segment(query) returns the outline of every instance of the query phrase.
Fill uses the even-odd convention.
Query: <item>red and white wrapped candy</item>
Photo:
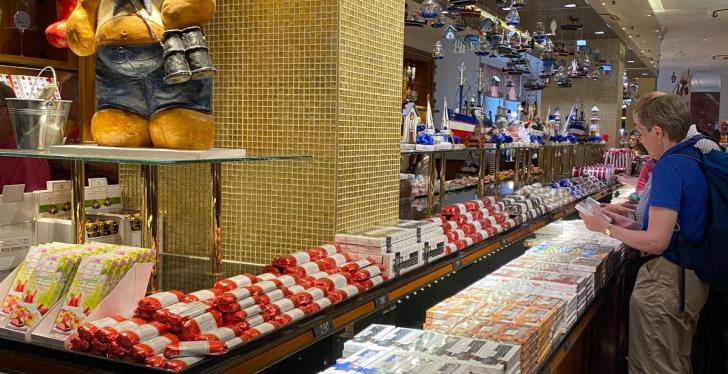
[[[327,296],[332,302],[337,303],[347,299],[356,295],[357,294],[366,290],[359,282],[348,285],[329,291]]]
[[[228,312],[223,313],[223,320],[228,323],[233,322],[238,322],[252,316],[259,315],[263,310],[263,305],[259,304],[255,304],[236,311]]]
[[[350,256],[346,253],[337,253],[337,254],[317,260],[316,262],[322,270],[326,270],[330,269],[337,268],[352,260]]]
[[[115,342],[111,342],[108,346],[108,355],[120,358],[123,358],[127,356],[130,351],[130,348],[125,347],[119,344],[118,342],[114,341]]]
[[[212,341],[189,341],[170,343],[163,351],[166,358],[188,357],[193,356],[222,355],[228,353],[228,348],[224,342],[214,340]]]
[[[340,267],[340,270],[346,272],[351,273],[368,266],[374,263],[374,261],[370,259],[366,258],[346,263]]]
[[[145,365],[157,368],[162,368],[162,369],[166,368],[167,360],[162,354],[160,354],[153,356],[149,357],[144,361]]]
[[[170,311],[164,314],[162,318],[164,323],[176,326],[181,326],[183,322],[191,318],[194,318],[205,313],[210,310],[210,306],[203,302],[194,302],[187,304],[187,307],[182,310],[178,311]]]
[[[444,251],[445,255],[447,255],[455,252],[458,251],[456,244],[452,243],[446,243],[444,247]]]
[[[322,272],[319,272],[301,277],[298,279],[299,285],[302,280],[304,280],[311,283],[312,285],[315,280],[327,277],[330,274],[324,271],[320,271]],[[311,287],[307,287],[305,288],[309,288]]]
[[[121,332],[116,340],[124,347],[131,347],[140,342],[145,341],[164,334],[166,332],[166,328],[164,324],[156,321],[151,322],[134,327]]]
[[[341,246],[338,244],[324,244],[319,246],[308,249],[307,252],[312,260],[316,260],[335,255],[336,254],[342,252]]]
[[[383,270],[383,266],[379,264],[375,264],[364,268],[352,273],[352,279],[355,281],[362,281],[373,277],[381,274]]]
[[[273,264],[279,267],[284,268],[296,266],[309,262],[311,262],[311,258],[308,252],[303,251],[299,251],[290,254],[278,256],[273,260]]]
[[[317,262],[309,262],[298,266],[288,267],[283,269],[283,273],[297,277],[302,277],[306,275],[311,274],[322,271],[322,270]]]
[[[183,357],[167,360],[165,368],[172,371],[179,371],[183,370],[192,365],[202,360],[203,357],[196,356],[198,357]]]
[[[302,292],[297,293],[292,295],[287,298],[291,299],[295,303],[296,307],[310,303],[315,300],[323,298],[326,296],[326,292],[324,289],[317,287],[311,287]]]
[[[497,203],[497,199],[495,197],[491,196],[486,196],[481,198],[478,200],[484,203],[486,207],[494,204]]]
[[[267,334],[279,327],[281,327],[276,324],[271,322],[266,322],[253,327],[252,327],[243,333],[239,338],[245,339],[249,341]]]
[[[358,282],[357,283],[363,287],[366,290],[370,289],[377,286],[378,285],[383,283],[386,279],[387,278],[383,275],[378,275],[378,276]]]
[[[448,232],[445,234],[449,241],[461,240],[467,237],[467,235],[464,231],[460,229],[456,229]]]
[[[482,218],[482,214],[478,211],[474,211],[470,212],[467,212],[463,214],[456,216],[453,217],[452,221],[456,222],[459,225],[463,225],[472,222],[481,218]]]
[[[444,216],[451,217],[460,215],[466,213],[468,210],[464,203],[463,205],[461,202],[461,204],[457,204],[446,206],[442,209],[442,213]]]
[[[253,296],[269,292],[276,289],[280,289],[290,287],[296,285],[296,279],[289,275],[282,275],[275,279],[258,282],[251,286],[247,287],[251,295]]]
[[[228,340],[232,339],[241,334],[245,330],[239,330],[239,325],[228,325],[200,335],[196,340],[213,341],[219,341],[224,342]]]
[[[66,349],[74,351],[86,352],[90,350],[90,340],[83,339],[78,335],[74,334],[74,335],[69,336],[64,345],[65,345]]]
[[[478,243],[484,240],[485,238],[479,233],[481,232],[476,232],[468,236],[474,243]]]
[[[457,222],[451,221],[446,221],[442,226],[444,234],[445,233],[446,233],[459,228]]]
[[[143,298],[139,301],[138,305],[139,309],[142,309],[148,311],[155,311],[159,309],[179,302],[183,300],[186,294],[178,290],[169,290],[171,291],[160,292]]]
[[[311,303],[307,305],[296,308],[276,316],[273,320],[274,325],[279,326],[286,325],[301,319],[305,316],[312,314],[328,307],[332,305],[332,301],[327,298],[322,298]]]
[[[154,314],[157,310],[150,310],[142,309],[137,307],[134,311],[134,316],[135,318],[139,318],[147,320],[151,320],[154,318]]]
[[[314,283],[316,287],[322,288],[328,292],[334,289],[337,289],[342,287],[353,282],[352,276],[348,273],[340,273],[336,274],[330,275],[328,277],[317,280]]]
[[[218,296],[224,292],[224,290],[220,288],[213,288],[211,289],[206,289],[187,294],[183,300],[184,302],[203,301],[213,300]]]
[[[90,347],[90,352],[97,355],[102,355],[102,356],[106,354],[108,350],[109,344],[104,342],[99,341],[99,340],[95,338],[91,340]]]
[[[495,213],[492,215],[495,219],[498,224],[500,224],[506,221],[507,218],[505,214],[498,212],[500,213]]]
[[[222,312],[231,313],[255,305],[267,304],[280,299],[291,294],[288,288],[284,289],[276,289],[264,294],[249,297],[236,301],[238,302],[227,304],[222,304],[216,305],[216,309]]]
[[[281,271],[280,268],[279,268],[274,265],[267,265],[263,267],[263,271],[267,273],[271,273],[275,275],[276,276],[281,275]]]
[[[262,306],[263,312],[271,316],[275,316],[299,306],[290,298],[284,298],[269,304]]]
[[[433,222],[438,224],[439,225],[444,225],[447,221],[448,220],[444,217],[438,215],[438,216],[433,217],[429,218],[423,220],[423,222]]]
[[[172,334],[165,334],[158,336],[133,345],[127,355],[129,357],[139,362],[143,362],[148,358],[163,352],[164,348],[169,344],[179,342],[179,338]]]
[[[221,313],[216,310],[211,310],[211,311],[186,321],[182,325],[182,337],[186,340],[195,340],[201,333],[205,333],[216,329],[225,325]]]
[[[216,307],[227,304],[235,303],[240,300],[251,297],[252,295],[248,287],[243,287],[227,291],[214,299],[213,305]]]
[[[228,291],[233,289],[242,287],[249,286],[259,281],[258,277],[252,274],[246,273],[229,278],[223,279],[218,281],[214,284],[214,288],[220,289],[224,291]]]
[[[127,320],[127,318],[119,315],[104,318],[95,321],[82,323],[77,329],[78,335],[80,338],[89,342],[91,341],[98,330],[107,326],[110,326]]]
[[[104,343],[110,343],[116,340],[121,332],[147,323],[145,320],[138,318],[132,318],[132,319],[125,321],[120,322],[116,324],[108,326],[102,328],[97,331],[94,337],[95,338]]]

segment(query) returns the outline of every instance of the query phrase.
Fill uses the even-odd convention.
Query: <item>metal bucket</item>
[[[66,123],[72,102],[68,100],[60,100],[18,99],[8,98],[6,101],[16,142],[18,149],[33,150],[48,150],[50,145],[62,145],[66,134]]]

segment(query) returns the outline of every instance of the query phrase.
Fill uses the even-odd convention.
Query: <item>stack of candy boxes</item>
[[[216,282],[212,288],[186,294],[177,290],[156,293],[139,300],[133,316],[113,316],[81,324],[73,335],[66,340],[67,349],[179,371],[211,355],[221,355],[236,347],[260,337],[378,285],[388,279],[380,272],[382,267],[365,258],[354,261],[336,245],[327,244],[307,250],[277,257],[262,275],[243,274]]]

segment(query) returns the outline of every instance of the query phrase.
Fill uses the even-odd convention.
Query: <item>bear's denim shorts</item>
[[[164,72],[164,62],[162,46],[158,44],[146,44],[148,45],[98,46],[96,52],[96,106],[97,110],[113,108],[128,111],[139,115],[148,118],[161,111],[172,108],[184,108],[199,111],[205,113],[211,113],[212,79],[198,80],[191,80],[182,84],[168,85],[163,82]]]

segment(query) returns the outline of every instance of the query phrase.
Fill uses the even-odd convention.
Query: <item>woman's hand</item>
[[[605,209],[602,209],[603,213],[612,220],[613,225],[621,227],[632,230],[637,230],[641,229],[636,222],[628,218]]]
[[[600,212],[597,212],[593,215],[588,215],[580,212],[579,215],[585,224],[588,229],[595,232],[604,233],[607,227],[610,225],[609,218]]]
[[[628,217],[628,218],[632,216],[634,212],[634,210],[628,208],[623,206],[610,204],[602,204],[601,207],[604,212],[610,212],[624,217]]]

